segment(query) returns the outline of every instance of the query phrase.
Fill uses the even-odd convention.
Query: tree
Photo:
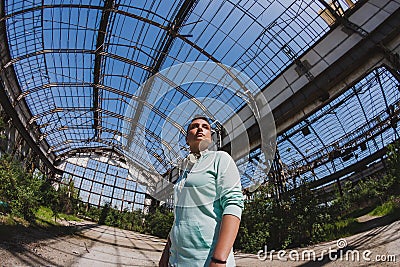
[[[13,214],[24,218],[29,221],[33,221],[35,217],[35,213],[39,207],[40,201],[40,189],[43,183],[42,175],[34,174],[25,172],[20,164],[12,160],[10,156],[5,155],[0,158],[0,201],[9,203],[11,212]]]
[[[400,193],[400,139],[392,144],[388,145],[388,169],[387,178],[391,183],[388,189],[389,193],[392,195],[399,195]]]
[[[155,212],[147,214],[145,217],[145,230],[151,234],[162,238],[167,238],[168,235],[173,223],[173,213],[168,211],[161,212],[160,209],[156,209]]]
[[[111,204],[110,202],[106,202],[105,204],[104,202],[103,208],[102,206],[101,212],[100,214],[98,223],[101,225],[102,225],[106,224],[106,220],[108,216],[111,209]]]

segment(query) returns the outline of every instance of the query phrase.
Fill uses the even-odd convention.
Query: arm
[[[236,166],[232,158],[227,154],[222,154],[218,176],[218,182],[217,193],[220,197],[219,199],[221,207],[223,211],[219,235],[215,248],[213,252],[213,257],[218,260],[226,261],[232,248],[238,232],[242,210],[244,206],[244,201],[241,188],[240,175]],[[209,267],[218,267],[225,266],[225,264],[211,262]]]
[[[169,236],[168,236],[166,245],[165,246],[161,257],[159,261],[159,267],[168,267],[169,257],[169,253],[171,242]]]
[[[214,251],[213,256],[216,259],[226,261],[233,245],[239,228],[240,220],[239,218],[235,216],[230,214],[223,215],[221,226],[219,237]],[[211,262],[209,267],[225,266],[225,264],[220,264]]]

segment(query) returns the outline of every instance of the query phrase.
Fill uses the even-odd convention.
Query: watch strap
[[[211,261],[215,263],[224,264],[228,263],[227,262],[225,259],[225,261],[223,260],[217,259],[213,257],[211,257]]]

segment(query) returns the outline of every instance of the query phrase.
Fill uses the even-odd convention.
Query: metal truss
[[[219,122],[221,128],[232,114],[221,115],[221,109],[212,112],[208,106],[224,102],[236,113],[246,104],[239,93],[208,85],[179,85],[161,75],[156,77],[173,89],[155,103],[148,99],[154,89],[151,82],[143,86],[144,82],[160,71],[174,65],[191,61],[210,61],[231,66],[246,74],[264,91],[270,90],[268,86],[283,72],[294,65],[299,76],[305,77],[311,86],[323,78],[314,76],[310,63],[300,57],[337,27],[344,27],[349,34],[356,33],[368,42],[374,37],[362,27],[351,22],[349,16],[364,6],[368,1],[335,0],[330,2],[321,0],[309,1],[210,1],[194,0],[172,1],[95,0],[53,1],[31,1],[12,0],[0,1],[2,32],[0,41],[2,61],[0,68],[0,76],[7,79],[7,90],[1,90],[3,101],[18,125],[18,116],[23,112],[24,118],[18,128],[31,146],[51,170],[59,174],[63,171],[62,179],[73,179],[86,202],[99,206],[109,199],[122,209],[145,208],[146,186],[153,186],[159,177],[165,176],[173,167],[171,158],[176,159],[184,155],[185,116],[201,113]],[[279,136],[280,165],[275,165],[284,176],[273,178],[283,187],[296,187],[287,183],[295,176],[322,178],[345,168],[347,164],[332,156],[333,151],[347,151],[366,142],[371,154],[382,146],[378,139],[393,129],[393,117],[398,115],[397,100],[386,92],[387,85],[396,83],[395,78],[388,75],[386,69],[378,69],[374,80],[380,77],[386,102],[379,102],[382,98],[373,98],[392,112],[363,110],[360,118],[351,129],[338,128],[335,140],[328,138],[321,129],[320,122],[334,111],[342,117],[354,104],[365,108],[365,99],[358,93],[349,94],[328,109],[293,124]],[[262,171],[255,174],[261,152],[257,148],[250,153],[250,165],[240,161],[239,168],[245,168],[242,182],[244,187],[251,186],[253,180],[265,181],[270,178]],[[398,57],[382,42],[381,49],[393,66],[397,66]],[[88,171],[67,160],[80,157],[88,162]],[[260,132],[250,125],[248,130],[252,143]],[[344,126],[351,121],[348,117],[342,120],[331,118],[331,122],[341,121]],[[308,128],[310,140],[298,137]],[[163,131],[174,134],[174,138],[164,140]],[[211,98],[215,101],[207,106],[200,98]],[[145,140],[137,140],[137,132],[143,133]],[[133,184],[132,176],[142,177]],[[149,109],[149,116],[145,122],[144,115]],[[370,82],[360,87],[372,86]],[[133,111],[127,115],[128,107]]]

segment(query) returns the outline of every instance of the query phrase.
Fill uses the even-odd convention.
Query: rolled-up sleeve
[[[242,211],[244,207],[244,199],[241,186],[240,175],[237,167],[234,161],[229,154],[223,151],[219,162],[218,171],[217,183],[218,187],[217,191],[218,193],[220,203],[223,211],[222,215],[230,214],[235,216],[241,219]]]

